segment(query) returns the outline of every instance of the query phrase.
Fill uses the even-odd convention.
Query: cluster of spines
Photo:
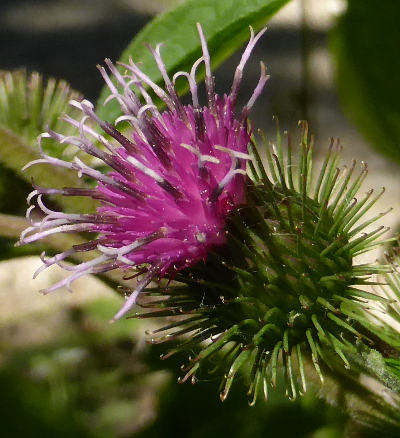
[[[76,113],[68,108],[68,103],[70,99],[75,99],[79,98],[78,93],[72,90],[68,84],[64,81],[57,81],[51,78],[45,84],[42,77],[39,73],[35,72],[28,74],[23,70],[11,71],[0,71],[0,124],[12,130],[31,142],[35,142],[38,134],[45,129],[47,124],[66,130],[66,136],[72,132],[63,121],[59,119],[59,114],[68,111],[71,115]]]
[[[187,274],[176,277],[184,284],[170,286],[160,300],[143,304],[156,310],[138,317],[169,316],[185,316],[153,333],[167,331],[179,327],[177,331],[152,341],[156,343],[187,337],[184,341],[164,357],[182,350],[199,352],[184,369],[185,374],[181,381],[196,380],[196,374],[207,360],[214,358],[219,366],[226,370],[220,399],[226,399],[234,377],[242,367],[249,370],[250,379],[249,392],[251,405],[255,402],[259,393],[267,394],[267,383],[276,384],[278,365],[283,363],[290,399],[305,391],[307,386],[305,360],[311,359],[315,370],[322,381],[321,361],[329,367],[329,355],[333,353],[340,357],[345,367],[350,367],[345,351],[354,350],[357,339],[370,345],[367,328],[371,301],[388,303],[387,299],[359,287],[375,285],[374,275],[391,270],[389,265],[356,265],[354,257],[382,243],[379,238],[387,230],[380,226],[371,232],[359,234],[385,214],[380,214],[359,224],[360,220],[377,201],[384,191],[373,197],[370,190],[360,202],[354,198],[368,172],[365,163],[359,175],[354,177],[355,161],[349,169],[339,170],[340,143],[333,140],[316,180],[312,177],[312,155],[313,141],[308,141],[307,123],[303,123],[299,159],[294,163],[289,136],[286,158],[283,153],[279,131],[276,144],[266,147],[267,164],[264,166],[254,143],[252,149],[254,160],[249,163],[249,172],[253,180],[248,189],[248,205],[231,215],[231,223],[227,230],[230,249],[226,254],[214,254],[215,260]],[[317,261],[316,266],[307,266],[307,252]],[[308,273],[319,270],[318,278]],[[209,279],[213,269],[215,281]],[[157,290],[146,292],[158,296]]]

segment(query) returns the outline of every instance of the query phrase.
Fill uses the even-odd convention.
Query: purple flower
[[[131,59],[128,64],[121,64],[127,71],[123,76],[109,60],[105,61],[118,86],[114,85],[105,69],[98,67],[111,92],[110,99],[117,99],[124,114],[115,121],[115,126],[123,121],[129,123],[132,129],[130,134],[120,132],[114,125],[101,120],[96,114],[91,103],[85,100],[70,103],[83,112],[80,122],[64,115],[65,120],[77,129],[77,136],[65,136],[50,129],[38,138],[42,158],[27,164],[45,163],[73,170],[80,175],[94,179],[97,183],[95,188],[71,188],[53,189],[38,187],[29,195],[28,202],[37,197],[37,203],[28,209],[27,216],[31,219],[31,212],[37,205],[46,216],[40,221],[31,220],[32,225],[22,233],[19,244],[31,243],[60,232],[91,232],[97,235],[95,239],[49,258],[42,256],[43,264],[35,274],[56,263],[73,273],[42,292],[47,293],[69,284],[83,275],[101,273],[118,268],[124,270],[143,267],[144,275],[114,319],[122,317],[135,303],[138,295],[156,276],[171,275],[204,259],[211,248],[225,244],[225,223],[227,215],[245,201],[246,161],[250,159],[247,150],[252,130],[247,120],[249,112],[268,79],[262,62],[260,80],[247,104],[239,111],[235,112],[235,106],[244,67],[256,43],[266,29],[255,35],[252,29],[250,40],[235,71],[232,88],[229,95],[217,96],[215,92],[208,51],[202,28],[198,25],[203,55],[194,64],[190,72],[177,72],[171,82],[160,54],[160,45],[151,51],[165,82],[165,91],[149,79]],[[42,195],[85,196],[101,201],[94,214],[68,214],[51,210],[43,204]],[[60,143],[74,146],[107,165],[111,170],[105,174],[86,164],[76,155],[71,162],[52,157],[43,152],[41,143],[44,138],[52,138]],[[192,98],[192,105],[182,105],[173,86],[178,76],[184,76],[188,81]],[[200,106],[195,77],[197,69],[202,62],[205,66],[205,83],[208,106]],[[98,251],[92,260],[72,267],[63,263],[64,259],[85,251]],[[165,104],[167,109],[160,113],[146,89],[151,89]],[[110,140],[99,134],[93,125],[99,125]]]

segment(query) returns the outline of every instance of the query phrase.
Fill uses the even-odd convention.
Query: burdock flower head
[[[264,30],[255,35],[251,29],[251,38],[236,69],[230,94],[221,96],[216,95],[206,42],[200,24],[198,27],[203,54],[194,64],[190,72],[177,72],[171,81],[160,54],[160,45],[151,51],[165,82],[165,90],[156,85],[133,61],[121,65],[127,70],[122,75],[108,59],[106,63],[114,78],[114,82],[103,67],[98,68],[111,91],[110,98],[118,100],[124,114],[112,124],[101,120],[96,114],[91,103],[85,100],[70,102],[83,113],[79,122],[65,115],[65,120],[76,128],[77,136],[68,136],[49,130],[38,138],[42,158],[28,164],[44,163],[69,169],[96,182],[96,186],[89,188],[64,188],[60,189],[36,187],[29,197],[29,203],[36,198],[36,202],[28,211],[28,219],[38,205],[45,217],[38,221],[31,219],[32,226],[23,232],[19,244],[34,242],[56,233],[87,232],[97,234],[94,239],[49,258],[42,257],[44,264],[39,271],[56,263],[73,272],[70,276],[43,291],[50,292],[70,283],[83,275],[101,273],[115,269],[126,270],[139,267],[144,274],[114,319],[120,318],[131,309],[140,293],[154,278],[166,275],[173,278],[176,273],[205,259],[210,249],[226,243],[225,226],[226,217],[231,211],[245,202],[246,163],[250,159],[247,150],[252,130],[247,119],[249,112],[268,79],[261,62],[261,77],[248,103],[239,111],[234,110],[244,67],[254,47]],[[101,201],[94,214],[69,214],[50,210],[43,202],[42,195],[85,196]],[[43,151],[41,141],[49,137],[62,144],[71,145],[103,162],[110,170],[106,173],[101,172],[79,155],[68,161],[50,156]],[[182,105],[174,88],[175,80],[181,76],[186,77],[191,91],[192,105]],[[199,102],[196,81],[196,70],[203,62],[205,69],[206,107]],[[82,251],[100,251],[92,260],[73,266],[65,265],[62,261]],[[168,108],[160,113],[153,102],[149,88]],[[121,133],[116,126],[121,122],[129,123],[133,134]],[[107,136],[100,135],[94,125],[100,127]]]
[[[247,104],[240,110],[234,110],[244,67],[262,31],[256,36],[253,32],[234,75],[233,84],[229,95],[216,96],[205,38],[198,25],[203,54],[189,72],[177,72],[171,81],[161,58],[159,46],[151,51],[165,82],[165,91],[156,85],[131,61],[123,66],[126,72],[122,75],[109,60],[105,61],[114,78],[110,78],[103,67],[99,68],[111,91],[110,99],[117,99],[124,114],[112,124],[100,120],[89,101],[71,102],[83,113],[79,122],[65,115],[65,120],[76,129],[77,135],[64,135],[51,130],[41,135],[39,143],[48,138],[77,148],[78,153],[70,162],[49,156],[41,149],[42,158],[29,164],[44,163],[69,169],[94,182],[95,187],[58,189],[36,187],[28,199],[35,202],[27,211],[33,225],[22,234],[20,244],[34,242],[56,233],[83,232],[95,233],[95,238],[49,258],[43,257],[43,269],[56,263],[73,272],[70,276],[48,288],[45,293],[67,285],[83,275],[118,269],[142,275],[138,283],[114,318],[122,318],[136,302],[148,310],[137,317],[171,317],[167,324],[153,333],[152,343],[175,342],[174,346],[164,357],[179,353],[189,356],[181,381],[194,380],[213,367],[224,374],[220,399],[225,399],[239,370],[248,376],[250,403],[254,403],[261,392],[266,397],[269,384],[276,385],[281,365],[286,376],[287,392],[292,398],[305,391],[310,373],[323,380],[324,367],[339,363],[340,369],[349,368],[359,346],[368,348],[379,335],[371,330],[371,300],[387,309],[392,303],[367,288],[376,283],[374,275],[390,271],[392,267],[359,263],[357,256],[382,243],[379,237],[387,230],[382,227],[369,229],[381,215],[365,220],[365,215],[381,195],[373,196],[371,191],[357,201],[357,193],[367,173],[365,164],[357,176],[355,161],[351,167],[338,168],[340,147],[333,142],[318,173],[313,172],[313,148],[304,122],[298,158],[294,158],[290,141],[284,151],[279,132],[274,146],[265,142],[266,166],[259,156],[247,115],[268,80],[262,63],[260,80]],[[50,210],[43,202],[42,195],[87,196],[101,202],[96,212],[89,214],[68,214]],[[180,75],[186,77],[191,91],[193,105],[182,105],[173,84]],[[195,78],[197,68],[204,62],[207,106],[200,106]],[[73,266],[63,262],[78,252],[98,252],[91,260]],[[154,104],[150,92],[163,101],[167,108],[161,114]],[[38,206],[45,217],[36,221],[31,212]],[[122,132],[115,127],[122,121],[132,128]],[[148,287],[154,279],[161,279],[159,287]],[[93,165],[100,163],[110,170],[103,172]],[[100,127],[106,135],[99,135]]]

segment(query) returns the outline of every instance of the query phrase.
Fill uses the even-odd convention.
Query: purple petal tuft
[[[42,257],[43,265],[37,273],[55,263],[73,272],[69,277],[53,285],[43,292],[48,293],[63,286],[69,287],[72,281],[86,274],[99,273],[118,268],[125,270],[147,265],[147,271],[113,320],[121,318],[133,307],[140,292],[157,276],[171,275],[206,258],[211,248],[225,244],[225,220],[230,212],[245,202],[246,161],[251,159],[247,152],[251,131],[247,119],[248,113],[262,90],[268,78],[261,63],[261,77],[247,105],[236,116],[235,105],[244,67],[254,46],[265,30],[255,36],[251,28],[251,37],[235,73],[230,95],[219,96],[215,94],[208,50],[202,27],[198,25],[203,55],[193,66],[190,73],[178,71],[170,81],[160,53],[160,45],[155,49],[149,48],[164,79],[165,91],[150,80],[131,59],[125,66],[127,73],[123,76],[109,60],[104,61],[117,82],[116,87],[104,67],[98,67],[111,92],[109,99],[117,99],[124,114],[115,121],[116,126],[121,121],[127,122],[132,130],[122,133],[113,125],[98,118],[91,103],[85,100],[70,103],[82,111],[82,120],[63,119],[77,129],[77,136],[68,136],[49,130],[40,136],[39,143],[42,158],[29,164],[44,163],[67,168],[96,181],[96,187],[88,189],[67,188],[57,189],[36,187],[28,199],[29,203],[36,197],[36,205],[45,216],[38,222],[31,221],[32,226],[23,232],[19,244],[31,243],[60,232],[92,232],[97,236],[87,244],[76,246],[51,258]],[[87,196],[100,201],[101,205],[94,214],[69,214],[51,211],[43,204],[42,195]],[[76,156],[69,162],[44,154],[40,144],[46,137],[72,145],[110,168],[108,174],[103,174]],[[192,105],[182,105],[173,86],[177,76],[184,76],[188,80],[192,97]],[[206,77],[207,106],[200,107],[195,77],[197,67],[204,62]],[[98,251],[92,260],[72,267],[64,264],[63,260],[81,251]],[[167,111],[159,112],[145,87],[152,90],[167,105]],[[96,124],[108,137],[98,134]],[[29,218],[34,207],[30,207],[27,214]]]

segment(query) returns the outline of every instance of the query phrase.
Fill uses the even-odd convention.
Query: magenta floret
[[[118,90],[103,67],[98,67],[111,91],[110,99],[117,99],[124,114],[115,121],[115,125],[100,120],[94,111],[91,103],[85,100],[70,103],[82,111],[82,119],[78,121],[65,116],[66,121],[77,128],[78,135],[68,137],[50,130],[39,137],[42,158],[28,164],[47,163],[76,171],[80,175],[96,179],[97,187],[88,189],[76,188],[51,189],[38,187],[30,194],[28,201],[37,196],[37,205],[45,215],[43,220],[36,222],[31,220],[32,226],[23,232],[19,244],[27,244],[60,232],[96,232],[95,239],[49,258],[42,256],[43,264],[36,274],[55,263],[73,272],[70,276],[46,289],[45,294],[66,285],[80,277],[92,273],[100,273],[119,268],[125,270],[143,265],[147,266],[146,273],[114,319],[118,319],[128,312],[135,303],[138,295],[156,276],[171,275],[206,258],[210,249],[225,243],[225,225],[227,214],[245,202],[246,162],[252,158],[246,153],[252,131],[246,117],[268,78],[261,62],[261,77],[248,103],[240,111],[234,110],[244,66],[255,44],[265,30],[255,36],[251,28],[251,37],[235,73],[230,95],[219,96],[215,94],[209,54],[202,30],[198,24],[203,53],[190,72],[177,72],[170,81],[160,54],[160,45],[151,51],[165,82],[165,91],[155,84],[130,60],[129,64],[122,64],[128,74],[122,75],[108,59],[106,63],[122,92]],[[100,201],[101,205],[94,214],[69,214],[52,211],[43,204],[42,195],[55,194],[66,196],[87,196]],[[106,164],[111,170],[105,174],[86,164],[76,155],[71,162],[45,155],[41,147],[42,138],[52,138],[60,143],[74,146]],[[197,67],[205,63],[207,106],[199,106],[195,77]],[[183,105],[178,98],[173,84],[180,75],[188,80],[192,97],[192,105]],[[99,254],[89,261],[73,266],[64,264],[63,260],[78,252],[95,251]],[[167,109],[160,114],[145,87],[149,87],[166,104]],[[116,127],[123,120],[131,125],[131,134],[120,132]],[[98,124],[111,140],[97,133],[92,124]],[[33,206],[28,209],[27,215],[30,219]]]

